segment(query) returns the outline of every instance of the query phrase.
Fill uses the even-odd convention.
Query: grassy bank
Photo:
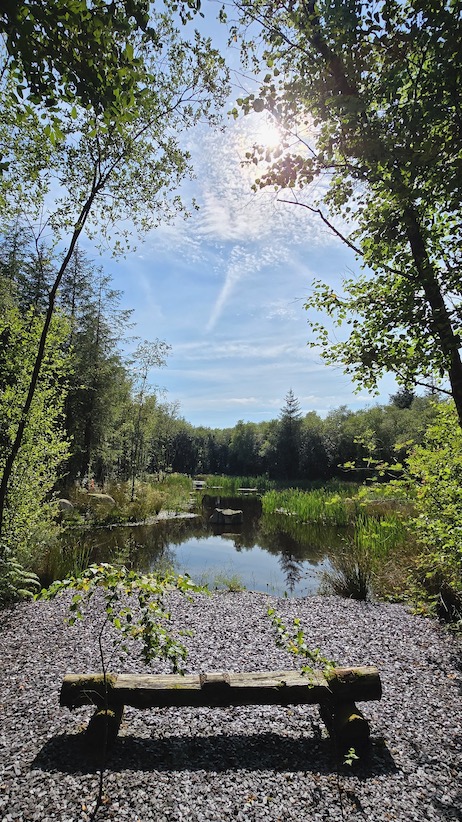
[[[333,526],[344,531],[342,549],[331,557],[331,570],[325,574],[323,586],[324,591],[358,599],[365,599],[374,594],[381,596],[405,596],[409,588],[409,573],[417,560],[418,550],[408,524],[411,508],[400,501],[387,499],[386,495],[381,499],[374,495],[369,498],[359,491],[360,485],[334,483],[307,492],[299,489],[269,490],[262,498],[263,511],[267,514],[280,514],[302,523],[311,523],[320,526]]]

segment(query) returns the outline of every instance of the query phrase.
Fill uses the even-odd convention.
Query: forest
[[[353,495],[362,484],[378,485],[381,496],[403,494],[425,517],[431,503],[421,496],[417,483],[430,466],[439,482],[438,500],[448,496],[440,511],[447,523],[434,519],[429,535],[422,532],[422,541],[445,539],[454,519],[450,509],[454,498],[457,470],[451,453],[454,477],[449,476],[447,457],[427,448],[430,429],[447,439],[445,417],[451,409],[435,388],[420,395],[406,388],[397,390],[386,405],[373,404],[355,413],[341,405],[322,418],[314,411],[302,414],[300,404],[290,388],[277,418],[259,423],[239,421],[232,429],[196,428],[181,417],[181,409],[163,396],[151,381],[157,370],[168,366],[169,345],[161,340],[135,341],[133,356],[123,352],[130,339],[132,312],[120,309],[121,294],[112,288],[110,278],[76,246],[62,281],[18,462],[9,485],[3,540],[8,565],[1,588],[4,601],[28,589],[21,582],[23,576],[47,566],[60,532],[64,527],[58,499],[85,500],[85,491],[108,491],[119,499],[117,513],[104,512],[107,522],[142,519],[173,503],[165,487],[181,488],[175,477],[185,475],[183,498],[174,505],[186,506],[193,477],[206,475],[258,478],[262,489],[276,488],[313,489],[336,479],[351,484]],[[0,252],[2,379],[2,452],[4,460],[12,430],[18,424],[51,284],[57,270],[53,252],[13,225],[4,236]],[[457,555],[435,558],[438,545],[432,545],[424,565],[437,574],[438,583],[427,586],[432,597],[444,588],[454,618],[454,602],[458,602]]]
[[[280,144],[264,154],[257,144],[246,157],[260,171],[253,188],[281,191],[280,200],[310,211],[355,253],[364,271],[337,293],[318,280],[306,304],[312,340],[327,363],[340,365],[358,386],[373,391],[384,372],[394,373],[400,387],[387,404],[353,412],[342,405],[321,418],[314,410],[303,415],[290,385],[278,418],[260,423],[241,421],[226,431],[192,426],[181,415],[181,409],[151,383],[157,369],[168,366],[169,340],[137,340],[130,358],[125,353],[134,318],[102,267],[83,250],[85,237],[110,246],[117,256],[150,230],[188,212],[178,193],[182,181],[193,173],[182,134],[199,123],[220,124],[230,93],[230,69],[208,36],[191,28],[202,20],[199,3],[165,4],[163,12],[143,3],[53,2],[41,13],[29,2],[6,8],[0,17],[3,35],[2,115],[0,123],[2,220],[0,250],[0,406],[0,577],[5,597],[19,589],[15,575],[31,571],[57,520],[57,499],[76,487],[104,489],[108,483],[126,483],[133,503],[139,481],[160,482],[172,473],[259,476],[291,485],[340,479],[400,479],[411,484],[410,496],[419,500],[421,522],[431,522],[422,541],[431,563],[450,568],[450,579],[457,580],[461,551],[457,528],[459,441],[462,412],[460,341],[460,305],[457,136],[460,87],[455,82],[457,43],[456,5],[449,2],[440,13],[432,6],[393,5],[376,12],[367,4],[344,13],[335,3],[320,11],[313,3],[292,13],[286,7],[239,2],[219,15],[249,72],[257,70],[259,91],[237,98],[232,117],[264,111],[282,128]],[[319,177],[327,187],[322,202],[307,201],[311,181]],[[437,514],[434,489],[423,478],[433,462],[443,514]],[[348,329],[343,341],[331,343],[327,324]],[[83,55],[78,34],[83,26],[92,47]],[[307,24],[313,72],[305,74]],[[313,143],[290,136],[310,126]],[[401,105],[388,105],[394,93]],[[452,441],[449,458],[442,446]],[[258,38],[248,35],[255,24]]]
[[[372,820],[447,822],[460,817],[462,566],[462,59],[462,0],[233,0],[222,5],[206,0],[6,0],[0,7],[0,708],[0,816],[7,822],[123,820],[145,822]],[[101,260],[128,255],[156,231],[187,222],[201,205],[188,195],[195,172],[191,134],[225,134],[228,123],[246,122],[261,115],[277,130],[277,143],[263,146],[257,136],[239,152],[252,207],[268,192],[285,231],[283,208],[298,216],[297,231],[307,242],[326,233],[356,264],[323,279],[300,253],[297,263],[306,279],[307,342],[335,376],[342,372],[368,403],[357,412],[340,402],[324,415],[304,408],[289,380],[277,416],[258,423],[242,419],[226,430],[193,426],[159,386],[171,352],[169,339],[134,338],[135,315],[130,309],[130,281],[119,291]],[[203,525],[220,559],[228,548],[250,565],[251,551],[292,578],[293,587],[208,586],[171,560],[187,527],[193,529],[193,551],[204,549]],[[217,248],[233,236],[236,250],[225,287],[238,279],[246,237],[233,206],[228,217],[234,233],[218,235]],[[223,216],[221,181],[234,185],[229,169],[217,165],[207,224]],[[295,589],[304,568],[299,549],[302,533],[312,554],[301,595]],[[397,387],[384,404],[375,403],[382,377],[392,374]],[[270,278],[274,259],[283,265],[291,237],[259,273]],[[88,727],[66,707],[94,707]],[[161,567],[151,560],[162,518]],[[234,685],[259,681],[250,698],[246,684],[236,702]],[[264,534],[257,546],[243,510]],[[102,553],[103,537],[116,536],[109,558]],[[326,589],[307,589],[312,578],[330,581]],[[253,251],[247,259],[247,274],[261,263]],[[315,681],[321,712],[309,705]],[[252,317],[263,308],[253,290]],[[317,230],[306,239],[306,218]],[[202,239],[186,237],[195,250]]]

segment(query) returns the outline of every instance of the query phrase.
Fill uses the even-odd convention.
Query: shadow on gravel
[[[159,739],[124,736],[118,738],[106,762],[106,768],[112,771],[191,771],[202,770],[218,772],[232,770],[252,770],[295,771],[325,773],[334,772],[339,765],[334,756],[331,741],[318,735],[308,738],[297,739],[285,737],[275,733],[247,735],[173,736]],[[92,773],[98,770],[100,763],[86,751],[84,733],[55,736],[46,743],[31,765],[32,769],[70,773]],[[379,738],[371,741],[367,758],[354,769],[357,776],[364,779],[373,776],[388,774],[397,771],[395,763],[383,740]]]

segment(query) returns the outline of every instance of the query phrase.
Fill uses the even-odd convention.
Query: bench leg
[[[124,708],[123,704],[122,706],[111,706],[107,708],[97,708],[90,720],[85,733],[85,740],[88,747],[91,751],[98,755],[103,754],[110,749],[116,740],[122,719]]]
[[[369,741],[370,733],[369,724],[362,713],[352,701],[338,701],[340,702],[324,703],[320,705],[320,714],[322,719],[326,725],[330,735],[342,754],[353,748],[358,752],[365,748]]]

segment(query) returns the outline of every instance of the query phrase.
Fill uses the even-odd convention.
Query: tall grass
[[[263,497],[262,502],[263,512],[271,514],[282,513],[297,517],[300,521],[324,524],[331,524],[341,527],[348,525],[353,520],[359,504],[353,499],[337,492],[326,489],[315,489],[307,492],[296,489],[289,489],[280,491],[270,490]]]
[[[40,579],[42,586],[47,587],[52,582],[57,579],[63,579],[68,576],[78,576],[87,568],[91,561],[92,552],[95,550],[95,546],[87,543],[83,535],[76,535],[73,544],[66,544],[62,539],[50,545],[48,552],[42,557],[40,563],[37,564],[36,571]]]
[[[220,489],[223,496],[236,496],[241,488],[250,489],[255,489],[256,493],[261,494],[275,487],[275,482],[264,476],[255,477],[243,476],[207,475],[203,475],[198,479],[202,479],[205,483],[205,490],[216,489]]]
[[[358,486],[336,484],[304,491],[298,489],[270,490],[263,496],[262,505],[264,514],[282,513],[301,523],[310,523],[344,529],[344,547],[333,555],[330,561],[331,569],[324,575],[322,591],[358,599],[368,599],[373,593],[387,594],[405,585],[406,568],[400,566],[399,558],[409,546],[409,534],[406,524],[405,512],[391,500],[367,500],[357,494]]]
[[[403,589],[407,572],[403,560],[404,553],[409,543],[409,532],[403,519],[395,514],[382,518],[362,512],[355,517],[353,536],[346,539],[344,549],[330,559],[331,569],[323,575],[322,591],[360,600],[365,600],[371,597],[373,592],[380,595],[392,594],[394,588]]]
[[[354,527],[354,541],[358,548],[363,550],[367,549],[376,560],[386,560],[395,549],[403,545],[408,537],[408,530],[405,521],[394,513],[382,518],[365,513],[361,513],[356,516]]]
[[[191,478],[184,474],[173,473],[165,475],[163,479],[158,483],[153,484],[159,489],[163,496],[163,506],[164,510],[179,512],[187,509],[189,504],[192,487]]]
[[[70,492],[69,496],[77,511],[81,513],[86,520],[96,524],[107,525],[128,522],[142,522],[151,517],[158,515],[161,510],[167,510],[176,512],[187,510],[192,486],[190,478],[184,475],[172,474],[159,479],[151,478],[147,481],[136,481],[134,488],[134,498],[131,499],[131,482],[117,481],[106,483],[103,492],[113,499],[113,505],[107,500],[93,496],[77,486]]]

